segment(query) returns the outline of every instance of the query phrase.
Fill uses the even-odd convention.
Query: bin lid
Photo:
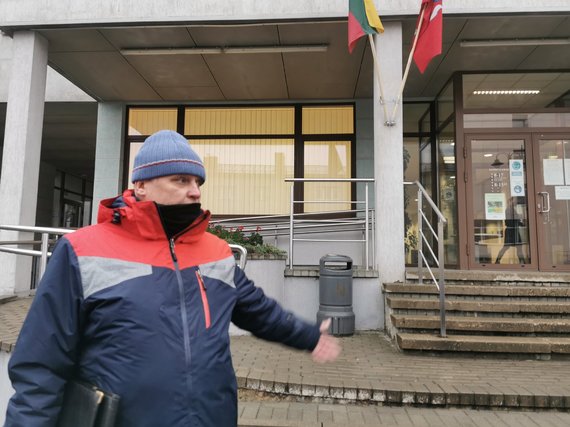
[[[320,258],[320,262],[319,264],[321,273],[324,271],[329,272],[333,274],[339,274],[346,275],[349,271],[351,275],[352,270],[352,265],[353,261],[350,257],[345,255],[331,254],[327,254]]]

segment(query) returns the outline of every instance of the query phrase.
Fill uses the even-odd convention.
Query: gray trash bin
[[[352,335],[355,329],[355,317],[352,306],[353,296],[353,279],[352,260],[349,256],[328,254],[321,258],[319,272],[320,276],[319,287],[319,310],[317,314],[317,323],[319,324],[327,318],[331,318],[331,324],[330,333],[335,336]]]

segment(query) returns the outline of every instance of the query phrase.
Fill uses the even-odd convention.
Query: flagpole
[[[416,30],[412,47],[409,56],[404,74],[399,91],[398,97],[394,106],[392,113],[392,119],[389,123],[395,124],[396,112],[403,94],[404,87],[406,82],[411,65],[412,60],[416,47],[417,42],[419,37],[420,30],[423,22],[423,18],[426,8],[422,3],[422,8],[418,22],[419,24]]]
[[[380,92],[380,102],[383,106],[385,120],[387,125],[389,125],[389,118],[387,108],[385,101],[382,81],[380,73],[380,67],[377,59],[376,52],[375,44],[373,40],[373,35],[368,33],[368,37],[370,42],[372,53],[374,65],[374,69]]]

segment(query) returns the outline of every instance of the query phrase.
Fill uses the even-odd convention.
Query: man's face
[[[199,203],[201,194],[200,188],[201,182],[200,178],[193,175],[171,175],[144,181],[134,182],[134,188],[137,198],[142,201],[153,201],[159,204],[165,205],[184,204]]]

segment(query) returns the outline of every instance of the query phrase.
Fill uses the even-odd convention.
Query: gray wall
[[[176,0],[60,0],[56,1],[20,0],[0,2],[0,25],[25,27],[35,25],[58,25],[102,23],[147,22],[200,21],[218,21],[324,18],[346,18],[348,6],[347,0],[291,0],[279,2],[263,0],[218,0],[198,1]],[[444,3],[445,14],[524,12],[555,11],[570,11],[570,2],[566,0],[458,0]],[[418,15],[420,0],[376,0],[377,8],[381,16],[395,16]]]

